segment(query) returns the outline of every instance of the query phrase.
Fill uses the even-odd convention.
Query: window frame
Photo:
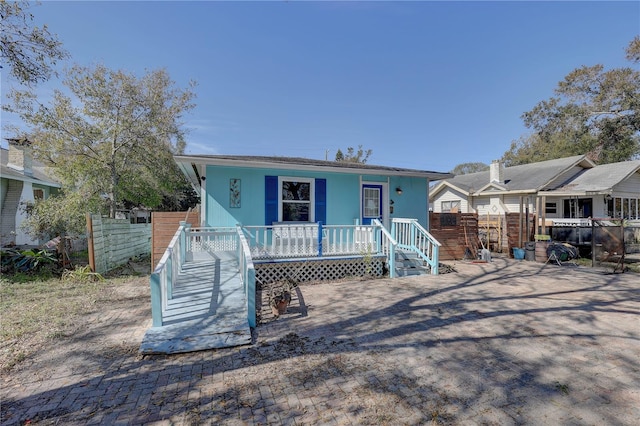
[[[545,214],[552,214],[557,215],[558,209],[558,203],[556,202],[545,202]]]
[[[286,223],[315,223],[315,178],[287,176],[278,176],[278,221]],[[309,201],[305,200],[304,202],[283,200],[283,186],[284,182],[292,182],[307,183],[310,185],[309,194]],[[308,204],[309,206],[309,221],[289,221],[284,219],[283,214],[283,207],[285,203]]]
[[[459,213],[461,208],[461,200],[448,200],[444,201],[441,201],[441,212],[444,213],[451,213],[453,208],[457,207],[458,210],[453,213]],[[449,208],[445,210],[445,203],[449,203]],[[455,207],[454,203],[456,203]]]

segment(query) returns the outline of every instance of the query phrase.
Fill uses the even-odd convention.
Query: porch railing
[[[337,256],[357,256],[367,254],[378,254],[382,253],[381,239],[378,235],[379,226],[349,225],[324,225],[319,222],[317,223],[293,224],[265,226],[244,226],[243,228],[254,260],[259,260]]]
[[[182,222],[174,235],[163,255],[150,277],[151,300],[152,316],[152,326],[158,327],[163,325],[163,313],[167,308],[167,303],[172,297],[174,283],[177,278],[185,259],[185,228],[188,226]]]
[[[191,228],[189,224],[181,222],[168,247],[150,277],[152,317],[152,327],[158,327],[163,325],[163,314],[167,308],[168,302],[173,296],[173,287],[187,259],[199,261],[197,253],[221,251],[225,251],[233,253],[238,262],[238,267],[243,284],[248,313],[248,322],[251,327],[256,327],[255,298],[255,271],[248,244],[240,228]]]
[[[199,227],[197,228],[188,228],[186,242],[187,242],[186,251],[191,254],[203,252],[208,252],[225,251],[230,252],[238,250],[238,230],[233,227]]]
[[[256,285],[255,270],[248,243],[242,231],[241,227],[237,227],[238,245],[238,255],[239,269],[243,285],[244,292],[247,302],[248,316],[248,320],[250,327],[256,327],[256,316],[255,295]]]
[[[391,234],[398,243],[398,248],[410,250],[418,254],[430,266],[431,274],[438,275],[439,253],[439,248],[441,244],[425,229],[414,219],[402,219],[398,218],[393,220]]]

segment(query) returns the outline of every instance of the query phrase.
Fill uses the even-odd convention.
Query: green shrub
[[[12,249],[8,249],[0,252],[1,262],[1,271],[3,274],[16,275],[21,274],[33,276],[39,276],[46,278],[53,276],[57,272],[59,272],[60,266],[56,252],[40,249],[28,249],[24,250]]]

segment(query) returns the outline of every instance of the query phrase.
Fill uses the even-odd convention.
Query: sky
[[[164,67],[179,88],[186,88],[190,80],[196,81],[196,107],[183,118],[188,132],[186,154],[269,155],[333,160],[338,149],[361,146],[372,151],[368,164],[447,172],[463,162],[488,163],[501,157],[514,141],[529,133],[520,116],[553,95],[557,84],[573,69],[602,63],[607,69],[634,66],[625,59],[624,49],[640,31],[640,2],[474,2],[379,2],[299,2],[295,1],[221,2],[144,1],[64,2],[46,0],[30,9],[38,24],[46,24],[72,56],[66,66],[100,64],[140,75]],[[62,87],[58,78],[37,87],[40,98],[50,97],[53,89]],[[16,83],[2,69],[2,95]],[[2,122],[21,126],[17,118],[4,112]]]

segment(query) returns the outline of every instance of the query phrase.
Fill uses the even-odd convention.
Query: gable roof
[[[499,183],[504,192],[535,192],[546,189],[557,178],[574,167],[579,166],[586,169],[594,167],[596,165],[584,155],[563,158],[509,167],[504,168],[504,181]],[[490,188],[494,190],[500,189],[494,184],[490,186],[490,170],[456,176],[442,182],[434,187],[431,194],[432,196],[448,186],[458,190],[468,195],[472,194],[477,195],[485,190]]]
[[[47,173],[47,167],[40,163],[34,160],[32,167],[32,176],[29,176],[20,171],[8,166],[8,159],[9,157],[8,150],[4,148],[0,148],[0,176],[3,178],[29,182],[52,187],[61,187],[61,184],[53,177]]]
[[[568,194],[572,195],[579,194],[607,194],[611,192],[613,187],[625,180],[633,174],[640,171],[640,160],[622,162],[599,165],[593,168],[584,170],[564,184],[559,187],[547,192],[548,194],[559,195]]]
[[[432,180],[438,180],[451,177],[450,173],[401,168],[357,163],[310,159],[297,157],[263,156],[217,155],[178,155],[174,157],[179,166],[192,182],[199,182],[196,166],[201,165],[233,166],[237,167],[260,168],[275,168],[293,170],[319,171],[355,174],[382,174],[392,176],[402,176],[421,177]]]

